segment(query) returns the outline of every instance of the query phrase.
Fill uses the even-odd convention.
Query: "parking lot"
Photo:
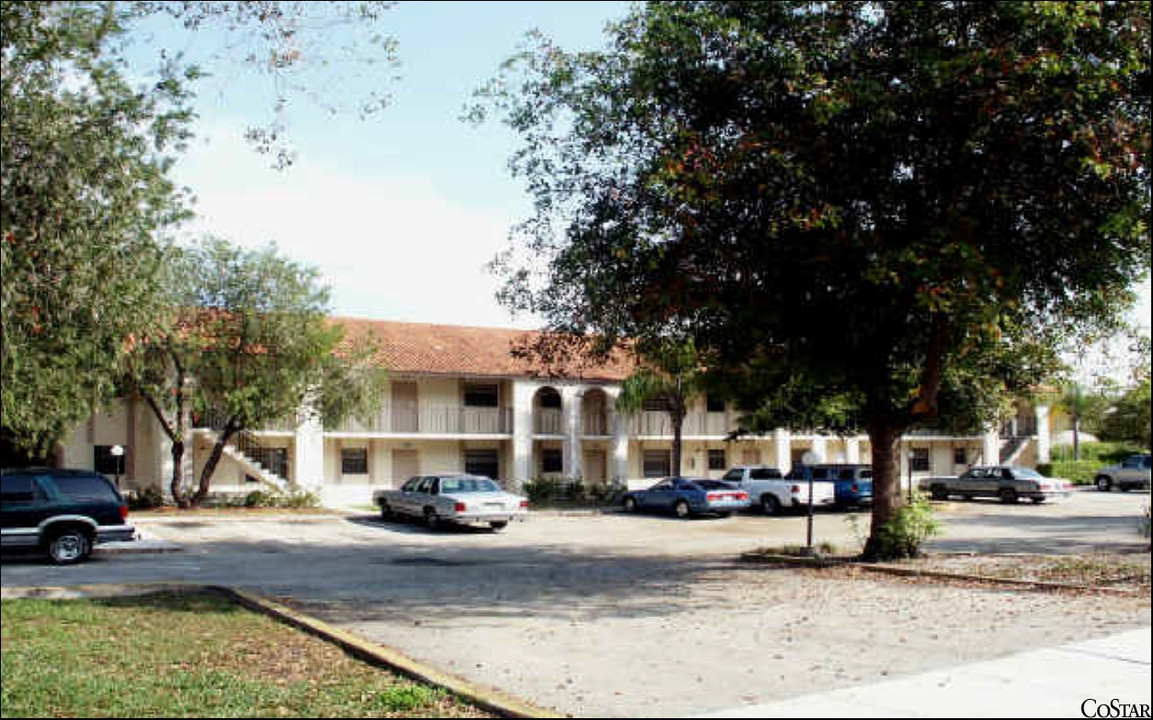
[[[458,675],[576,716],[686,716],[883,680],[1150,625],[1149,598],[1116,598],[971,587],[764,567],[737,562],[737,554],[760,547],[804,544],[806,518],[749,516],[681,521],[659,516],[541,513],[500,533],[466,530],[433,533],[414,524],[386,523],[367,514],[235,517],[138,515],[134,520],[146,535],[179,545],[180,552],[97,555],[92,563],[64,568],[5,557],[3,586],[55,586],[110,582],[181,581],[230,585],[270,595],[320,618]],[[1139,551],[1148,545],[1137,533],[1137,517],[1150,494],[1078,492],[1068,503],[1052,506],[951,503],[939,505],[947,534],[931,543],[935,551],[981,553]],[[814,538],[850,551],[868,529],[869,514],[822,513],[815,518]]]

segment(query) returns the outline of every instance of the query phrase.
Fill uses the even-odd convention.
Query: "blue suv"
[[[832,482],[835,490],[835,502],[837,506],[843,508],[867,506],[871,505],[873,497],[872,468],[870,464],[817,464],[809,467],[814,482]],[[799,465],[792,468],[787,477],[791,480],[802,480],[806,479],[805,466]]]
[[[78,563],[90,556],[94,545],[105,542],[135,540],[136,530],[128,521],[127,503],[112,483],[104,476],[89,471],[40,468],[0,470],[0,545],[5,551],[13,549],[31,549],[46,552],[53,562],[63,565]]]

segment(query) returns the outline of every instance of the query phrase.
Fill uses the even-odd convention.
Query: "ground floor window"
[[[486,477],[497,480],[500,474],[498,452],[494,449],[482,449],[478,450],[466,450],[464,456],[465,473]]]
[[[910,457],[911,469],[914,472],[929,472],[930,468],[929,452],[929,448],[912,448]]]
[[[540,463],[540,469],[541,473],[563,473],[563,457],[561,449],[549,448],[545,448],[541,450]]]
[[[968,465],[967,453],[967,449],[964,447],[954,447],[954,457],[953,461],[955,465]]]
[[[708,470],[723,470],[727,468],[726,459],[726,451],[723,449],[708,449]]]
[[[643,457],[643,474],[645,478],[664,477],[670,475],[671,471],[670,455],[668,450],[645,450]]]
[[[355,474],[364,475],[368,474],[368,453],[367,448],[343,448],[341,453],[342,469],[342,474],[349,475]]]

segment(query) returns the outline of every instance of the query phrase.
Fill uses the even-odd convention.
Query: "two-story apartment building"
[[[260,488],[262,479],[277,483],[287,480],[318,492],[330,503],[367,503],[374,489],[396,486],[415,474],[462,470],[497,478],[512,486],[541,477],[581,478],[586,485],[615,481],[637,485],[670,472],[671,424],[667,414],[654,405],[628,417],[614,409],[621,382],[633,368],[620,359],[597,366],[583,365],[547,378],[511,351],[530,334],[520,330],[340,319],[351,333],[373,332],[382,348],[380,359],[389,376],[376,416],[327,428],[312,419],[290,420],[254,433],[231,447],[215,473],[214,492],[241,492]],[[828,462],[868,463],[871,455],[867,436],[842,437],[779,429],[767,435],[731,441],[726,437],[736,426],[738,412],[713,397],[694,398],[683,428],[683,473],[689,475],[718,477],[729,465],[762,463],[788,470],[808,450]],[[65,450],[65,464],[120,475],[124,488],[166,487],[172,471],[169,446],[145,403],[128,400],[77,428]],[[973,464],[1008,461],[1032,464],[1049,459],[1049,408],[1021,405],[1016,419],[980,435],[960,437],[921,431],[903,438],[902,478],[956,473]],[[209,427],[196,427],[186,441],[185,478],[197,477],[217,437]],[[124,448],[122,457],[111,454],[115,445]]]

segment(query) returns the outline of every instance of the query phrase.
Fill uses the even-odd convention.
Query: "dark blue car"
[[[629,512],[648,510],[670,512],[682,519],[695,514],[715,514],[725,518],[735,510],[747,509],[751,504],[748,494],[733,485],[721,481],[701,478],[686,478],[677,477],[663,479],[645,490],[629,491],[622,499],[624,509]]]
[[[835,490],[835,504],[842,508],[858,507],[871,505],[873,497],[872,466],[867,464],[821,464],[808,467],[814,482],[832,482]],[[799,465],[791,470],[787,477],[792,480],[802,481],[806,479],[805,466]]]

